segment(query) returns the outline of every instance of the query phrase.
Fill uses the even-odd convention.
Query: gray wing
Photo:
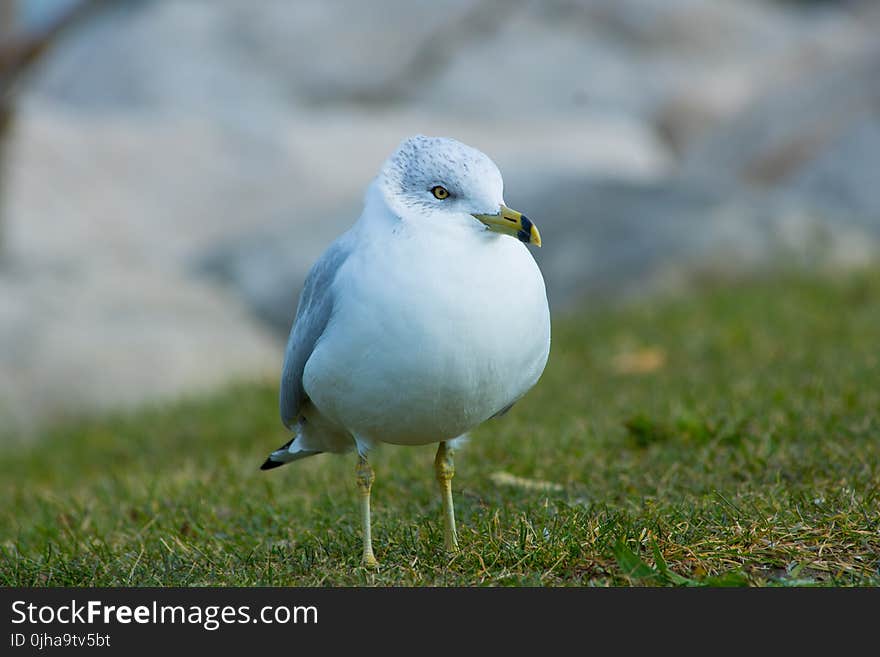
[[[312,267],[305,281],[286,348],[280,388],[280,415],[285,426],[292,429],[307,398],[302,382],[304,368],[317,342],[325,330],[333,309],[332,284],[339,269],[351,253],[347,234],[336,240]]]

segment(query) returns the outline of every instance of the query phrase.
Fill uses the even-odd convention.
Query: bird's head
[[[527,217],[505,205],[503,198],[503,181],[499,169],[490,158],[478,150],[452,139],[417,135],[404,141],[383,166],[378,182],[389,207],[402,218],[420,221],[443,222],[464,222],[515,237],[523,242],[541,246],[541,240],[539,231]]]

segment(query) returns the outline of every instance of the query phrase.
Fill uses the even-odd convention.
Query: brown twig
[[[8,102],[16,83],[21,77],[48,49],[61,33],[84,17],[104,0],[79,0],[54,16],[42,27],[28,32],[12,29],[8,35],[0,36],[0,102]]]

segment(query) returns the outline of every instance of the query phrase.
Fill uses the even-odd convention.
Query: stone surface
[[[847,126],[831,139],[814,158],[799,168],[785,183],[784,191],[791,196],[807,200],[815,207],[833,215],[840,214],[874,228],[880,225],[880,186],[877,181],[880,176],[880,100],[878,100],[876,111]],[[878,85],[878,99],[880,99],[880,85]]]
[[[4,421],[3,436],[13,428],[27,428],[90,410],[129,407],[145,400],[168,400],[180,395],[207,391],[231,379],[263,379],[276,374],[278,350],[276,339],[245,312],[239,300],[207,286],[156,270],[72,266],[31,270],[28,263],[7,263],[0,276],[0,410]]]
[[[880,254],[880,221],[867,225],[848,219],[831,219],[801,200],[748,192],[735,185],[712,185],[680,179],[649,183],[571,179],[541,190],[530,202],[543,216],[540,226],[545,247],[534,252],[545,276],[552,309],[561,310],[577,305],[642,298],[657,293],[680,293],[703,279],[730,280],[745,275],[772,274],[793,266],[809,269],[835,269],[865,265]]]
[[[866,121],[875,120],[880,112],[880,49],[873,43],[820,69],[809,69],[751,103],[686,154],[683,171],[687,175],[739,180],[766,187],[783,185],[811,163]]]

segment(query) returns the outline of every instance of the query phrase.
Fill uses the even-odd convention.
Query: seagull
[[[467,432],[487,420],[504,414],[539,381],[550,352],[550,316],[543,277],[526,244],[541,246],[539,230],[526,216],[505,206],[502,177],[497,165],[484,153],[453,139],[418,135],[404,140],[368,187],[360,219],[325,251],[306,277],[284,356],[280,390],[280,418],[295,437],[270,454],[260,469],[268,470],[315,454],[357,452],[356,481],[359,492],[363,534],[363,566],[377,567],[371,535],[370,494],[375,477],[367,455],[381,443],[412,446],[439,443],[434,464],[442,498],[445,546],[450,553],[458,549],[451,481],[454,475],[453,453]]]

